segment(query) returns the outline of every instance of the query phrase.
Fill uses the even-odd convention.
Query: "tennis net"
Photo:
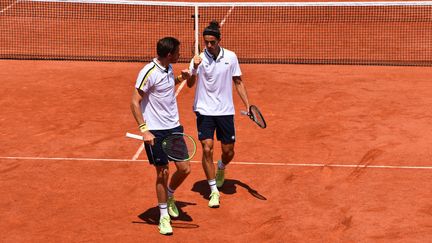
[[[0,59],[43,59],[117,61],[147,61],[154,57],[157,40],[165,36],[174,36],[180,40],[182,49],[180,62],[188,62],[192,57],[195,41],[202,42],[201,30],[213,19],[218,20],[222,25],[222,46],[236,52],[241,63],[281,63],[338,64],[393,65],[432,65],[432,2],[413,1],[409,2],[290,2],[254,3],[238,2],[198,3],[116,0],[1,0],[0,8]],[[194,24],[194,19],[198,15],[198,25]],[[195,40],[196,31],[199,39]]]

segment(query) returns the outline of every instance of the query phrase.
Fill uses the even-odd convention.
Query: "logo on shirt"
[[[225,62],[226,65],[229,65],[229,62]]]

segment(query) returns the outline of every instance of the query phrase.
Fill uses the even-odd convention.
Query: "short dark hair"
[[[210,25],[206,27],[203,32],[203,36],[206,35],[210,35],[214,36],[218,39],[220,39],[221,33],[219,29],[220,27],[219,23],[215,20],[213,20],[208,24]]]
[[[180,45],[180,41],[173,37],[164,37],[157,42],[157,55],[160,57],[166,57],[169,53],[173,53],[178,47]]]

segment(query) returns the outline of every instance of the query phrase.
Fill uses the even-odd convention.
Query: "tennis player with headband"
[[[199,55],[194,56],[190,64],[189,70],[191,75],[187,82],[188,87],[192,87],[197,82],[193,109],[197,117],[198,137],[202,145],[203,150],[202,159],[202,165],[211,190],[210,199],[208,206],[212,208],[216,208],[220,206],[220,194],[218,188],[222,187],[225,177],[225,169],[234,156],[235,133],[234,120],[235,111],[234,106],[232,90],[232,81],[247,111],[249,108],[249,103],[246,89],[241,77],[242,74],[237,57],[235,53],[220,46],[221,34],[218,21],[213,21],[203,30],[203,37],[205,45],[204,51]],[[214,132],[221,143],[222,152],[221,157],[217,164],[218,168],[216,174],[213,160]]]
[[[146,65],[139,73],[132,97],[131,108],[134,117],[142,134],[148,159],[150,163],[154,165],[156,169],[156,192],[160,211],[159,230],[161,234],[166,235],[172,234],[172,228],[170,222],[170,215],[173,217],[178,217],[179,213],[175,203],[174,192],[186,178],[190,173],[190,164],[188,161],[180,162],[174,162],[177,170],[174,172],[168,186],[169,174],[168,157],[162,150],[160,142],[162,138],[174,132],[183,132],[183,128],[180,124],[177,104],[175,94],[175,85],[190,77],[189,70],[183,70],[181,75],[174,77],[173,70],[171,64],[178,61],[180,54],[180,42],[176,39],[172,37],[166,37],[161,39],[157,43],[157,53],[158,57]]]

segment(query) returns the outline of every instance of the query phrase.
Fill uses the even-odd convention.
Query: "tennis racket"
[[[169,158],[175,161],[188,161],[192,159],[196,152],[197,146],[195,140],[189,135],[183,133],[175,132],[163,138],[155,138],[158,139],[162,139],[161,143],[162,149],[166,154]],[[143,137],[142,136],[130,133],[126,133],[126,137],[137,139],[142,141]]]
[[[260,127],[264,129],[267,126],[264,118],[257,106],[253,105],[251,105],[248,112],[246,111],[241,111],[242,116],[243,115],[246,115]]]

